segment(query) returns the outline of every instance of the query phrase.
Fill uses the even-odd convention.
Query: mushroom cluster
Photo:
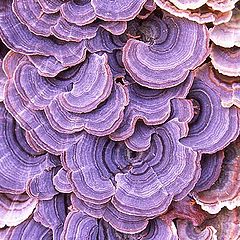
[[[236,0],[5,0],[0,2],[0,240],[30,240],[34,239],[61,240],[178,240],[240,240],[240,3]]]

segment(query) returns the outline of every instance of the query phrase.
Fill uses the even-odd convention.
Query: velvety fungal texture
[[[240,3],[235,0],[40,0],[1,0],[0,5],[0,240],[158,240],[240,240]]]

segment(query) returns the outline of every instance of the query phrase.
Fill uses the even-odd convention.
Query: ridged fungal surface
[[[74,240],[217,240],[240,240],[240,38],[240,3],[236,0],[5,0],[0,2],[0,240]]]

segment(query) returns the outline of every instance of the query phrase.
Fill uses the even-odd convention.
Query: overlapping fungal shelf
[[[0,4],[0,240],[125,240],[240,240],[240,234],[240,3],[236,0],[2,0]]]

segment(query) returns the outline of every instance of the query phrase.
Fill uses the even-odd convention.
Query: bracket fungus
[[[0,5],[0,240],[39,240],[118,240],[122,239],[137,240],[204,240],[208,239],[235,240],[240,239],[240,74],[240,3],[236,0],[1,0]]]

